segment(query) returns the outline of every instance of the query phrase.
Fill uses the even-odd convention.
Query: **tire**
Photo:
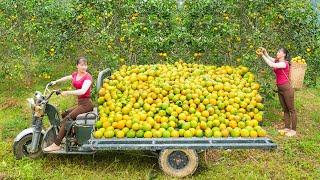
[[[14,143],[13,147],[13,151],[16,158],[17,159],[21,159],[23,157],[29,157],[33,159],[40,157],[43,153],[43,152],[39,143],[38,151],[34,153],[32,153],[28,151],[28,147],[31,143],[32,139],[32,133],[26,135],[18,141]],[[42,141],[42,135],[41,137],[40,142]]]
[[[165,149],[160,152],[159,161],[159,165],[162,170],[168,175],[175,177],[182,178],[193,174],[196,170],[198,166],[199,157],[196,151],[191,149]]]

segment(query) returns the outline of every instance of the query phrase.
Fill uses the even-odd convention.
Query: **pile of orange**
[[[228,66],[217,67],[198,64],[190,64],[180,61],[173,64],[164,64],[123,66],[108,78],[104,80],[103,86],[99,91],[99,96],[98,100],[99,108],[99,120],[96,124],[96,130],[93,135],[97,138],[110,138],[114,137],[123,138],[135,138],[194,137],[261,137],[266,136],[266,131],[261,128],[258,123],[263,119],[263,109],[262,98],[259,94],[260,85],[255,80],[254,74],[250,72],[248,68],[243,66],[234,67]]]
[[[299,56],[292,58],[291,62],[294,63],[302,64],[306,64],[306,60],[300,56]]]

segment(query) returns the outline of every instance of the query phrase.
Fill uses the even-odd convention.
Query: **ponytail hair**
[[[285,52],[285,60],[289,62],[290,65],[291,61],[291,57],[288,50],[285,48],[283,47],[279,49],[283,51],[284,54]]]

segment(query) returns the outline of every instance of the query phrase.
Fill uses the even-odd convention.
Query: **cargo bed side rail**
[[[99,150],[151,150],[174,149],[195,149],[199,150],[212,149],[274,149],[278,147],[273,141],[268,138],[236,138],[230,137],[228,138],[149,138],[151,139],[143,138],[126,138],[120,139],[116,138],[108,139],[93,139],[89,140],[91,144],[85,144],[81,147],[84,149]]]

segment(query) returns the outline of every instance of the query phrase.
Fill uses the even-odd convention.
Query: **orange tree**
[[[74,65],[74,59],[78,56],[87,56],[91,63],[90,70],[95,75],[102,69],[106,67],[117,68],[122,64],[171,63],[180,59],[190,62],[223,65],[246,65],[257,74],[259,80],[263,86],[267,95],[272,87],[272,73],[261,60],[255,54],[255,50],[260,46],[266,47],[274,55],[279,47],[287,47],[293,56],[299,55],[307,59],[308,67],[306,81],[307,85],[315,85],[319,66],[317,59],[320,55],[319,48],[319,27],[316,14],[310,2],[302,0],[295,0],[234,1],[213,1],[209,0],[193,1],[186,1],[180,7],[175,0],[163,1],[127,1],[123,0],[113,1],[87,0],[63,1],[30,1],[15,1],[5,0],[0,2],[0,33],[1,53],[0,78],[3,80],[32,82],[35,76],[43,78],[47,81],[70,72]]]

